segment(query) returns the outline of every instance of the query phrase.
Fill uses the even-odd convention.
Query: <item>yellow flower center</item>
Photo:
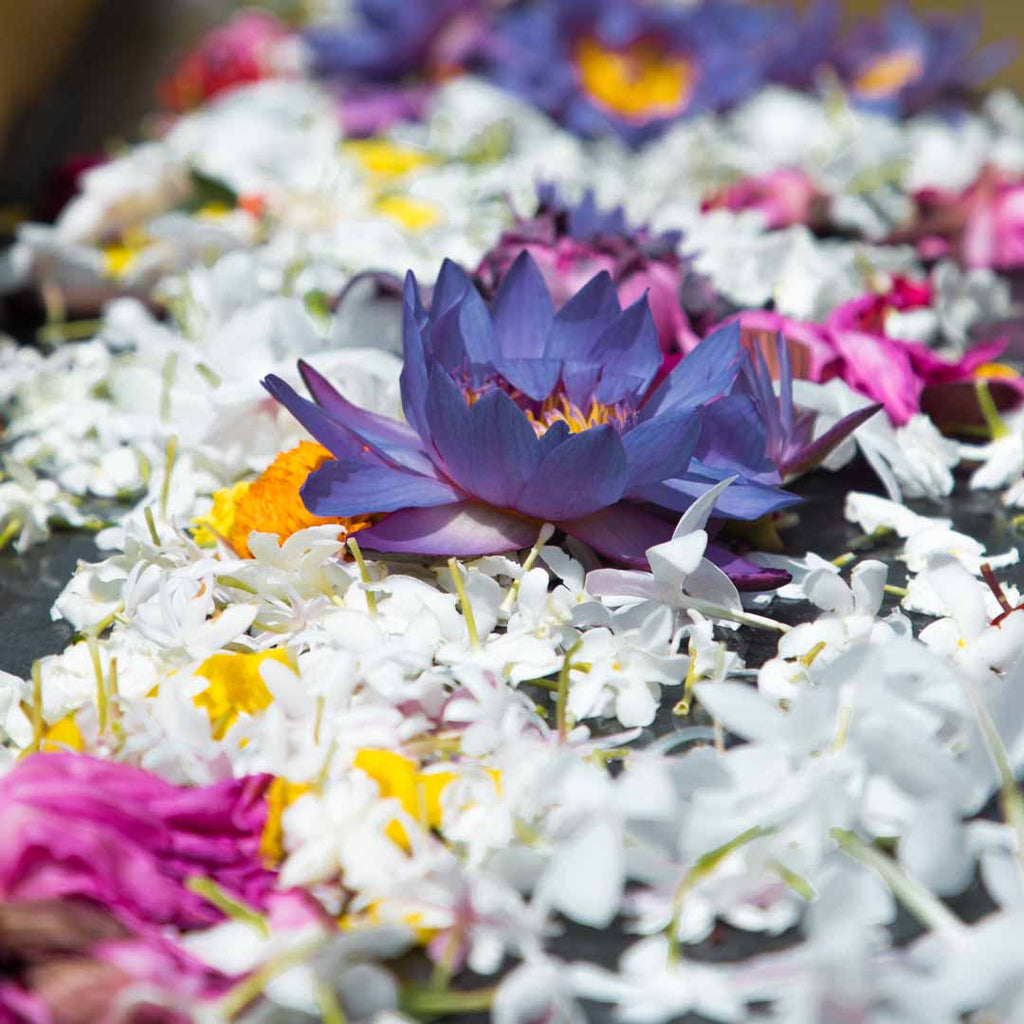
[[[920,54],[913,50],[905,49],[893,51],[880,57],[871,63],[857,78],[853,84],[854,90],[862,96],[879,99],[894,95],[906,86],[920,78],[924,71],[924,66]]]
[[[195,706],[206,709],[210,719],[213,738],[220,741],[241,714],[253,714],[266,709],[272,701],[272,696],[261,678],[260,668],[266,661],[275,661],[282,664],[289,664],[288,652],[283,648],[249,654],[235,653],[221,653],[210,656],[195,670],[195,675],[209,680],[209,686],[193,698]]]
[[[600,425],[611,424],[621,431],[626,424],[626,413],[620,408],[592,401],[586,413],[575,405],[562,393],[556,393],[547,397],[537,412],[526,410],[526,415],[538,436],[542,436],[553,425],[558,422],[565,422],[571,433],[577,433]]]
[[[680,113],[689,103],[697,78],[697,72],[693,63],[680,55],[666,53],[650,41],[640,40],[623,49],[608,49],[591,37],[586,37],[576,45],[574,59],[581,86],[597,105],[624,119],[641,122]]]
[[[124,277],[132,268],[143,250],[149,245],[151,240],[147,233],[140,228],[131,228],[124,232],[120,241],[105,245],[101,249],[105,273],[109,278],[118,279]]]

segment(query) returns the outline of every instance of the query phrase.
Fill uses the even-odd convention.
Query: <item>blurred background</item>
[[[0,0],[0,204],[12,215],[35,200],[50,175],[70,158],[107,151],[120,141],[138,139],[143,118],[157,107],[156,84],[174,68],[176,60],[207,31],[240,5],[230,0]],[[1024,37],[1024,0],[910,0],[910,6],[921,11],[976,12],[983,20],[983,41]],[[878,13],[883,0],[838,0],[848,20]],[[1024,54],[992,81],[1024,91]],[[293,0],[299,8],[304,0]]]

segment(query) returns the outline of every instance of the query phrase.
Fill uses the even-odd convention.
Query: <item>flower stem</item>
[[[1007,428],[999,413],[986,380],[979,378],[975,380],[975,390],[978,403],[992,440],[998,440],[1004,438],[1009,434]]]
[[[544,523],[537,538],[522,565],[522,575],[514,581],[500,607],[501,611],[508,613],[517,599],[522,579],[532,568],[539,556],[541,548],[549,541],[555,530],[554,524]]]
[[[448,560],[448,566],[451,573],[466,624],[468,634],[471,647],[475,650],[480,648],[480,642],[472,606],[468,598],[460,568],[456,559],[453,557]]]
[[[955,915],[923,885],[908,874],[892,859],[873,847],[852,830],[833,828],[829,833],[847,855],[877,872],[896,898],[928,928],[948,934],[959,934],[966,928]]]
[[[402,1010],[423,1020],[448,1015],[489,1011],[493,1002],[496,988],[489,988],[460,991],[456,990],[435,991],[425,987],[409,985],[403,990],[401,1000]]]
[[[351,536],[347,538],[346,544],[358,566],[362,583],[367,586],[374,582],[367,566],[359,544],[355,537]],[[368,612],[374,618],[377,614],[376,595],[367,588],[364,592]]]
[[[154,545],[159,547],[161,543],[159,534],[156,528],[155,521],[151,506],[147,505],[144,509],[144,516],[151,539]]]
[[[569,688],[569,679],[572,657],[582,645],[582,640],[578,640],[566,653],[559,674],[556,704],[556,725],[559,737],[562,741],[566,738],[568,731],[568,711],[567,707]]]
[[[229,919],[242,922],[254,928],[263,936],[269,938],[271,933],[268,923],[262,915],[227,892],[213,880],[204,876],[193,876],[186,879],[185,887],[200,896],[219,910]]]
[[[41,662],[37,660],[32,663],[31,675],[33,687],[32,714],[33,740],[33,748],[37,753],[41,751],[44,727],[43,720],[43,701],[41,667]]]
[[[10,542],[13,539],[19,534],[24,524],[22,519],[17,517],[11,519],[0,533],[0,551],[4,550]]]
[[[160,511],[161,519],[166,520],[171,476],[176,461],[178,449],[178,437],[172,434],[167,440],[165,473],[160,493]]]
[[[99,730],[101,735],[106,732],[108,717],[108,708],[106,684],[102,666],[97,635],[94,630],[87,636],[87,645],[96,681],[96,696]]]
[[[1005,821],[1015,832],[1018,840],[1017,847],[1018,858],[1024,866],[1024,799],[1016,783],[1011,762],[1001,737],[988,709],[973,682],[965,678],[964,684],[979,723],[980,730],[988,748],[989,754],[1001,778],[1000,805]]]

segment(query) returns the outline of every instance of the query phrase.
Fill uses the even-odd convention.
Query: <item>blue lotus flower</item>
[[[523,253],[506,276],[489,309],[463,270],[447,260],[436,283],[429,311],[422,305],[414,276],[407,275],[404,299],[402,401],[407,424],[355,408],[309,366],[299,365],[315,403],[302,398],[280,378],[269,376],[263,384],[336,458],[310,475],[300,493],[310,511],[325,518],[387,513],[359,536],[363,546],[385,552],[472,556],[531,546],[546,521],[619,563],[644,567],[646,548],[671,537],[674,522],[693,500],[723,478],[737,477],[716,504],[716,516],[751,520],[799,500],[778,488],[779,474],[765,452],[765,434],[750,396],[732,392],[747,360],[736,324],[703,341],[655,390],[651,386],[662,362],[657,336],[645,296],[622,310],[611,277],[602,271],[556,312],[536,263]],[[752,588],[778,585],[779,575],[733,561],[736,584]]]
[[[1018,49],[1016,42],[1004,40],[974,52],[980,33],[979,19],[972,15],[954,18],[933,15],[926,19],[916,16],[902,1],[890,5],[880,19],[862,24],[843,45],[835,60],[857,106],[893,115],[911,114],[937,102],[962,99],[964,93],[1009,63]]]
[[[821,465],[825,458],[861,425],[883,408],[880,403],[868,405],[845,416],[815,439],[814,434],[817,411],[797,408],[794,401],[792,372],[788,343],[780,331],[770,341],[774,375],[765,357],[768,341],[763,332],[741,331],[741,340],[755,353],[754,359],[744,365],[743,382],[757,409],[766,431],[766,452],[785,481],[806,473]],[[774,385],[776,375],[779,383],[778,394]]]
[[[772,15],[758,8],[710,0],[688,10],[672,9],[636,0],[552,0],[512,10],[498,25],[489,74],[499,84],[523,96],[573,131],[590,138],[618,134],[633,146],[642,143],[676,119],[733,103],[752,92],[760,82]]]

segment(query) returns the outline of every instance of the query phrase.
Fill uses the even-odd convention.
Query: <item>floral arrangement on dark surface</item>
[[[971,21],[917,16],[901,5],[844,34],[835,7],[588,0],[512,3],[357,0],[296,23],[291,10],[244,10],[198,45],[165,80],[156,134],[112,159],[76,163],[2,259],[0,287],[33,291],[45,320],[34,345],[0,342],[0,394],[6,425],[0,493],[0,566],[31,560],[57,529],[93,530],[98,550],[58,593],[51,614],[75,635],[21,675],[0,672],[0,867],[1,1021],[400,1021],[488,1011],[498,1023],[583,1020],[609,1006],[622,1020],[1015,1020],[1021,1014],[1024,626],[1014,510],[1024,504],[1024,388],[1016,272],[1024,267],[1024,108],[1012,94],[977,90],[1012,55],[1004,44],[979,50]],[[1002,515],[996,552],[938,512],[954,488]],[[844,552],[821,549],[801,496],[832,487],[828,514],[859,530]],[[707,950],[742,931],[761,937],[756,955],[715,959]],[[584,928],[616,932],[619,963],[595,963]],[[859,459],[868,490],[840,490],[835,473]]]

